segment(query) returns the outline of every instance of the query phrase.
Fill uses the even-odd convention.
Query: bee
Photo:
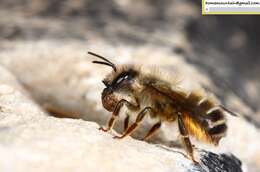
[[[121,139],[133,133],[137,128],[144,118],[147,115],[158,120],[151,128],[143,138],[142,140],[146,140],[156,133],[156,132],[161,126],[163,122],[176,122],[180,133],[182,142],[190,159],[194,162],[196,162],[193,153],[193,146],[190,140],[190,135],[200,141],[212,144],[217,145],[222,137],[224,137],[227,130],[227,126],[224,112],[228,112],[235,115],[235,114],[219,104],[213,99],[208,98],[200,92],[192,91],[188,93],[180,89],[174,88],[174,83],[159,76],[152,73],[142,72],[141,68],[133,65],[116,65],[104,57],[101,56],[92,52],[87,53],[100,59],[102,61],[93,61],[93,63],[104,65],[111,67],[114,70],[102,81],[105,86],[101,96],[103,107],[108,111],[113,113],[107,124],[107,128],[100,127],[100,130],[106,132],[112,129],[116,120],[119,116],[120,110],[123,106],[127,107],[129,111],[138,114],[134,123],[128,126],[129,120],[129,114],[124,121],[124,133],[120,136],[114,136],[114,138]]]

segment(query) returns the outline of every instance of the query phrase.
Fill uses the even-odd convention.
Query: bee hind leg
[[[143,119],[149,110],[151,110],[151,107],[145,107],[137,116],[136,121],[130,126],[129,126],[121,136],[114,136],[114,138],[119,139],[121,139],[129,135],[137,128],[139,124]]]
[[[157,130],[160,129],[161,125],[161,121],[157,123],[149,130],[149,131],[142,140],[147,140],[156,133]]]
[[[179,129],[182,139],[183,142],[186,150],[190,158],[194,163],[199,163],[194,159],[193,150],[193,145],[192,145],[188,135],[187,129],[186,129],[181,116],[179,113],[178,118],[178,125]]]

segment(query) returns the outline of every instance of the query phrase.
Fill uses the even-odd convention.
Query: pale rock
[[[0,97],[1,106],[8,107],[8,111],[3,110],[0,114],[0,171],[5,172],[19,172],[24,171],[28,172],[65,171],[105,171],[109,172],[134,171],[149,171],[153,172],[160,171],[182,171],[202,169],[201,167],[194,166],[191,162],[180,153],[168,151],[157,146],[133,139],[129,137],[124,140],[114,140],[111,133],[105,133],[98,130],[99,126],[95,123],[76,119],[55,118],[50,116],[44,112],[27,96],[23,94],[24,90],[16,81],[11,74],[0,67],[1,76],[0,81],[6,85],[0,85],[0,92],[4,92],[7,87],[12,89],[12,93],[7,94]]]

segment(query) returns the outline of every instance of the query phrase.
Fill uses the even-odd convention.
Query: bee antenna
[[[106,62],[98,61],[92,61],[92,63],[101,64],[106,65],[112,67],[115,72],[117,71],[115,66],[112,64]]]
[[[104,57],[95,53],[91,52],[88,52],[88,54],[92,55],[101,59],[105,61],[106,62],[98,61],[91,61],[94,63],[101,64],[109,66],[111,66],[115,72],[117,71],[116,66],[110,61]]]

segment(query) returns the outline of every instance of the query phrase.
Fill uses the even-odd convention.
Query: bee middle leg
[[[101,130],[105,132],[106,132],[112,129],[115,123],[115,121],[119,114],[121,108],[126,102],[126,104],[134,106],[134,105],[131,104],[131,103],[124,99],[123,99],[119,101],[116,106],[113,112],[111,117],[108,122],[108,127],[106,129],[102,127],[99,128],[99,130]]]
[[[131,134],[138,126],[145,116],[150,109],[151,111],[151,107],[145,107],[138,115],[135,122],[125,130],[123,134],[120,136],[114,136],[114,138],[119,139],[121,139]]]
[[[124,120],[124,133],[128,127],[130,117],[128,113],[126,117]]]
[[[147,140],[153,135],[154,135],[157,130],[160,129],[161,125],[161,121],[160,121],[154,125],[145,136],[142,140]]]
[[[192,145],[188,135],[187,129],[186,129],[182,119],[182,117],[179,113],[178,116],[178,125],[181,136],[182,136],[182,140],[185,146],[185,148],[189,156],[193,162],[197,163],[198,162],[194,159],[193,152],[193,145]]]

